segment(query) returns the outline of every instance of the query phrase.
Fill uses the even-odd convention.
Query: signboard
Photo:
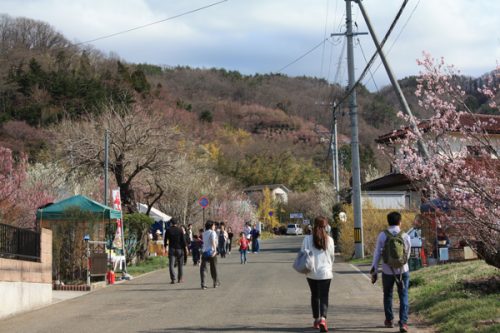
[[[290,218],[293,219],[303,219],[303,213],[290,213]]]
[[[304,219],[303,222],[304,225],[309,225],[310,224],[310,220],[308,219]]]
[[[113,247],[120,249],[124,248],[123,247],[122,236],[122,222],[121,218],[116,220],[117,226],[115,236],[113,242]],[[119,189],[115,189],[113,190],[112,191],[112,196],[113,208],[120,211],[122,210],[121,203],[120,191]]]
[[[200,206],[204,209],[209,206],[209,201],[207,197],[205,196],[203,196],[199,198],[198,202]]]

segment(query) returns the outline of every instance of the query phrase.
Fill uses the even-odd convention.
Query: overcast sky
[[[276,72],[311,49],[331,33],[345,31],[345,0],[229,0],[210,8],[141,29],[90,43],[105,53],[114,52],[127,61],[174,66],[179,65],[210,68],[215,67],[239,71],[245,74]],[[385,49],[397,78],[419,73],[416,61],[424,50],[457,66],[466,75],[477,76],[493,69],[500,60],[500,0],[410,0]],[[213,3],[218,0],[0,0],[0,11],[14,17],[21,16],[46,21],[73,42],[82,42],[160,20]],[[317,76],[346,85],[345,53],[341,58],[342,36],[330,40],[297,62],[284,69],[282,73],[292,76]],[[380,40],[387,30],[403,0],[363,0]],[[369,58],[375,49],[369,36],[360,35],[355,49],[357,74],[366,64],[361,51]],[[389,82],[381,66],[374,74],[376,85],[380,88]],[[353,5],[353,15],[360,32],[367,30],[357,5]],[[372,91],[376,87],[368,75],[364,82]]]

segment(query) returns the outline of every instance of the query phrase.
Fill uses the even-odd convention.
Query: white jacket
[[[308,235],[304,237],[301,249],[303,250],[307,247],[308,249],[312,251],[314,258],[314,270],[306,275],[306,277],[314,280],[318,280],[333,279],[333,272],[332,272],[335,253],[334,247],[334,243],[333,239],[329,235],[327,240],[328,244],[326,250],[317,249],[313,243],[313,235]]]

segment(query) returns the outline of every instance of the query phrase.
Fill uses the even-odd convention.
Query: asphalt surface
[[[199,268],[189,263],[185,268],[184,283],[171,285],[167,270],[162,270],[145,275],[124,283],[112,286],[40,309],[15,316],[0,321],[0,332],[72,332],[130,332],[153,333],[194,332],[317,332],[312,326],[312,317],[309,304],[310,294],[305,277],[292,269],[292,264],[303,237],[288,236],[262,242],[260,254],[248,254],[248,264],[241,266],[237,250],[225,259],[219,258],[219,271],[221,287],[214,289],[210,279],[207,291],[200,288]],[[394,332],[398,330],[383,328],[382,294],[380,288],[371,285],[367,276],[350,264],[336,262],[330,295],[329,324],[338,332]],[[413,328],[411,332],[424,332]]]

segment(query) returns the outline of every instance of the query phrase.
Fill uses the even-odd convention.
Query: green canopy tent
[[[38,209],[36,215],[37,220],[41,221],[46,220],[63,220],[74,219],[74,209],[80,210],[80,211],[94,216],[97,218],[107,219],[108,220],[121,218],[121,212],[97,202],[83,195],[76,195],[43,208]]]
[[[39,226],[53,229],[54,232],[63,225],[72,225],[78,229],[79,238],[83,239],[83,234],[89,231],[85,231],[87,222],[96,222],[101,225],[108,224],[108,230],[110,230],[111,220],[121,219],[122,215],[121,211],[111,208],[82,195],[77,195],[44,207],[37,210],[36,215],[37,221]],[[107,265],[104,261],[104,273]],[[102,275],[102,269],[98,269]],[[85,223],[80,225],[80,222]],[[108,254],[111,256],[111,252]]]

